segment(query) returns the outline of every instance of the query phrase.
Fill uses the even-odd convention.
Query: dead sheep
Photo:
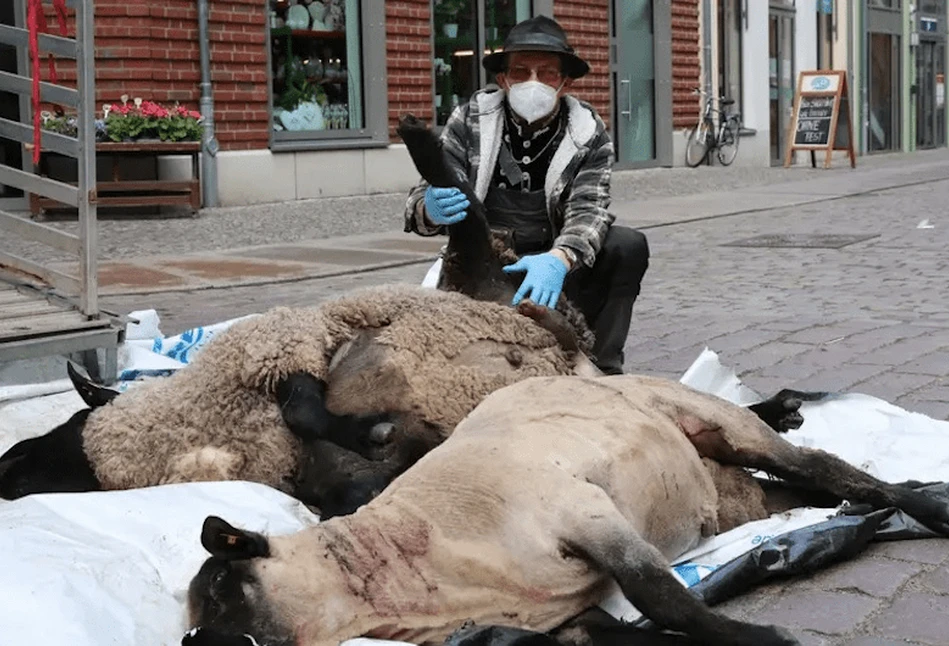
[[[207,517],[199,538],[210,555],[190,582],[188,600],[190,631],[181,644],[257,643],[261,646],[332,646],[358,636],[438,645],[462,625],[502,625],[539,632],[551,632],[598,603],[614,581],[632,604],[659,627],[683,633],[699,643],[721,646],[789,646],[800,642],[783,627],[745,623],[714,612],[679,583],[669,571],[669,561],[695,546],[699,540],[766,514],[763,490],[745,469],[760,469],[785,481],[879,508],[897,507],[944,536],[949,532],[949,509],[944,503],[912,489],[882,482],[826,452],[791,445],[749,410],[668,380],[623,374],[606,377],[538,377],[520,381],[488,395],[446,440],[393,481],[379,496],[355,512],[291,534],[272,537],[236,528],[217,516]]]
[[[72,377],[90,406],[47,435],[19,442],[0,458],[0,496],[10,499],[37,492],[124,489],[188,481],[241,479],[260,482],[305,499],[307,493],[296,488],[304,441],[326,439],[341,418],[394,418],[406,431],[435,445],[487,394],[505,385],[534,375],[571,374],[585,362],[582,353],[564,350],[551,333],[509,305],[477,301],[460,293],[409,286],[392,285],[360,289],[312,308],[279,308],[238,322],[214,338],[190,364],[170,376],[145,382],[118,395]]]

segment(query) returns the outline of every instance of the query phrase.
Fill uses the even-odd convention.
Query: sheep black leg
[[[574,504],[573,508],[560,509],[561,529],[564,533],[560,536],[561,552],[568,557],[583,559],[615,580],[626,598],[645,616],[661,628],[683,633],[700,643],[721,646],[794,646],[800,643],[790,632],[778,626],[751,624],[735,620],[714,611],[679,582],[670,571],[668,563],[659,550],[642,538],[617,509],[607,494],[594,484],[576,482],[568,497]]]
[[[925,493],[903,486],[882,481],[823,450],[798,447],[786,441],[778,434],[759,426],[754,432],[749,428],[710,428],[689,437],[701,455],[723,463],[762,470],[784,479],[794,485],[819,489],[854,503],[867,503],[876,508],[897,507],[934,531],[949,536],[949,505]]]
[[[325,396],[326,386],[325,382],[307,373],[294,373],[279,382],[276,387],[276,399],[287,427],[293,434],[304,440],[325,439],[330,423],[330,415],[325,406]]]

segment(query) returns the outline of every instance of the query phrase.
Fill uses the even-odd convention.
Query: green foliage
[[[301,102],[317,102],[324,105],[327,99],[324,89],[318,84],[311,83],[308,79],[306,72],[301,60],[295,56],[287,60],[285,68],[286,78],[286,88],[275,102],[278,106],[288,111],[293,111]]]
[[[157,129],[159,137],[162,141],[196,141],[201,139],[203,126],[197,119],[183,115],[174,115],[158,120]]]
[[[118,142],[143,138],[153,138],[146,135],[152,134],[155,129],[157,124],[153,123],[154,119],[131,113],[126,115],[111,113],[105,120],[107,136],[113,141]]]

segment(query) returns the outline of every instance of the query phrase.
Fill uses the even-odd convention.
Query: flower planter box
[[[201,209],[199,158],[201,143],[196,141],[166,142],[156,140],[138,140],[127,142],[97,142],[96,154],[111,157],[111,174],[103,177],[101,171],[97,173],[96,202],[99,207],[153,207],[171,205],[190,207],[193,216]],[[152,159],[157,167],[159,157],[187,155],[191,157],[191,178],[186,180],[123,179],[121,169],[132,160]],[[55,153],[43,152],[36,173],[59,180],[76,183],[62,177],[62,165],[55,161],[74,161]],[[48,210],[71,208],[59,202],[34,194],[30,194],[30,209],[34,218]]]

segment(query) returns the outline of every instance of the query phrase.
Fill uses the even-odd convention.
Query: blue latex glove
[[[516,305],[523,298],[530,296],[535,303],[551,308],[555,307],[559,298],[567,271],[567,266],[561,259],[549,252],[540,254],[525,256],[514,263],[503,267],[503,271],[507,273],[527,271],[527,273],[512,301],[512,305]]]
[[[428,218],[437,225],[447,225],[454,224],[463,220],[467,214],[466,209],[471,204],[462,191],[455,187],[436,187],[430,186],[425,190],[424,201]]]

